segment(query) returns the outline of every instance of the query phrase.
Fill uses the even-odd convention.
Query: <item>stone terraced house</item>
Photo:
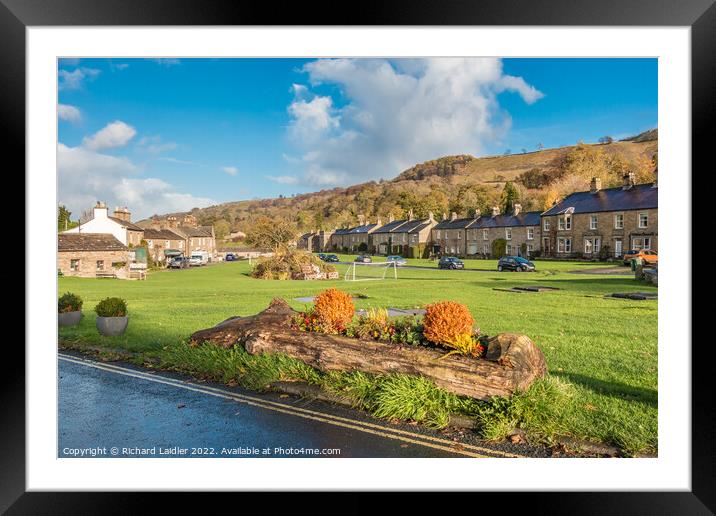
[[[628,250],[639,249],[658,251],[658,190],[657,183],[635,185],[633,172],[624,175],[622,187],[602,189],[599,178],[592,178],[590,191],[573,193],[543,213],[541,219],[541,247],[543,256],[563,258],[598,258],[601,249],[605,256],[619,258]]]
[[[472,218],[458,218],[454,212],[449,219],[441,221],[432,229],[433,254],[454,255],[462,257],[491,257],[493,241],[504,238],[506,245],[505,254],[531,256],[539,250],[539,244],[540,212],[534,212],[522,213],[520,204],[515,204],[512,215],[501,215],[498,208],[494,206],[491,217],[481,216],[478,210]]]
[[[373,230],[370,251],[376,254],[389,255],[393,254],[405,257],[424,257],[428,254],[431,240],[431,232],[437,223],[431,211],[427,219],[407,219],[391,221]]]
[[[130,258],[129,248],[110,233],[60,233],[58,237],[58,270],[65,276],[87,277],[91,278],[103,276],[115,276],[119,278],[127,278]]]

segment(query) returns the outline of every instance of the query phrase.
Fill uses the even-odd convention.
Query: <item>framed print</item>
[[[77,501],[82,491],[509,491],[554,513],[712,512],[713,451],[704,347],[691,346],[692,168],[704,162],[706,126],[712,117],[715,12],[712,2],[540,2],[487,2],[479,5],[390,2],[352,16],[314,19],[302,8],[273,9],[254,4],[176,2],[169,13],[162,2],[2,1],[2,107],[9,133],[7,150],[23,161],[26,175],[26,349],[7,376],[3,508],[17,514],[60,511],[89,512],[109,498],[118,511],[132,510],[137,501],[97,493]]]

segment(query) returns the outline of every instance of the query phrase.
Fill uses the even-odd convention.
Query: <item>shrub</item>
[[[507,243],[505,239],[495,239],[492,243],[491,247],[492,253],[493,258],[499,258],[505,255]]]
[[[324,291],[317,296],[314,303],[314,307],[315,313],[324,330],[328,333],[340,333],[344,331],[352,321],[355,310],[351,295],[334,288],[331,288]]]
[[[123,299],[115,297],[107,298],[102,300],[95,306],[95,311],[99,317],[122,317],[127,315],[127,307],[126,303]]]
[[[299,275],[302,271],[302,266],[309,265],[318,267],[321,272],[335,272],[335,267],[322,261],[313,254],[306,251],[298,250],[290,250],[273,256],[260,259],[253,268],[251,272],[252,277],[260,279],[275,279],[284,280],[291,279],[292,275]]]
[[[607,261],[610,257],[610,249],[609,245],[605,244],[601,246],[601,247],[598,254],[598,259],[601,261]]]
[[[383,308],[374,309],[370,307],[365,315],[359,316],[357,320],[350,328],[350,336],[354,336],[362,339],[390,340],[391,335],[390,328],[390,322],[387,310]]]
[[[366,252],[368,251],[368,247],[367,243],[363,242],[361,242],[357,247],[357,251],[362,252]]]
[[[473,334],[464,333],[456,336],[452,339],[441,344],[444,346],[453,349],[446,356],[455,353],[465,355],[473,355],[478,356],[482,353],[478,351],[479,346]]]
[[[393,341],[401,344],[418,345],[423,344],[423,328],[421,324],[419,324],[414,316],[404,316],[406,317],[397,318],[393,324],[394,332],[392,338]]]
[[[451,343],[460,342],[464,335],[472,336],[474,321],[468,309],[465,305],[451,301],[444,301],[428,305],[423,320],[423,331],[425,338],[434,343],[451,347]]]
[[[58,313],[64,313],[76,311],[81,311],[83,303],[82,299],[78,296],[69,292],[67,292],[58,299]]]

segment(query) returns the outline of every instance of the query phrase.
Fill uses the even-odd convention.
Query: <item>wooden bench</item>
[[[96,278],[116,278],[116,273],[113,271],[96,271]]]

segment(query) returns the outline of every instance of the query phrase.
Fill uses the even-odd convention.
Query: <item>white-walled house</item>
[[[94,215],[92,219],[77,227],[61,232],[64,234],[79,233],[98,234],[111,234],[124,245],[129,246],[138,246],[141,242],[144,233],[144,229],[130,221],[131,215],[128,209],[117,207],[113,216],[109,216],[107,207],[104,203],[98,202],[94,208]]]

